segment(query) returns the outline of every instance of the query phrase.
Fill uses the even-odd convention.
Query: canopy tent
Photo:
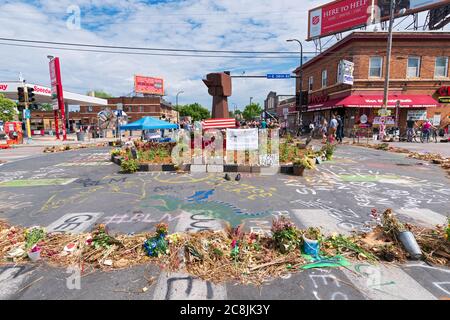
[[[148,130],[169,129],[178,129],[178,125],[157,119],[152,117],[146,116],[134,122],[130,123],[126,125],[120,126],[120,130]]]

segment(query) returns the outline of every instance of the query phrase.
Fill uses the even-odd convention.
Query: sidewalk
[[[24,138],[24,144],[12,145],[11,148],[37,147],[60,146],[65,145],[88,144],[107,142],[116,140],[116,138],[86,138],[86,141],[77,141],[76,134],[68,134],[67,137],[67,141],[57,140],[55,136],[43,136],[33,137],[31,141],[27,144],[27,138]]]
[[[395,147],[402,148],[409,150],[412,152],[423,153],[435,153],[440,154],[445,157],[450,157],[450,142],[446,143],[436,142],[438,143],[432,142],[425,143],[409,142],[385,142],[378,140],[369,139],[369,144],[376,144],[387,143],[391,146]],[[344,138],[344,142],[349,142],[350,144],[353,142],[353,138]],[[360,138],[360,143],[366,143],[368,139]]]

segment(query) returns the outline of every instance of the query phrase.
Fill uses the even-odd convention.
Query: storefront
[[[324,118],[329,122],[332,115],[340,115],[344,122],[344,131],[346,136],[350,136],[352,132],[355,128],[364,127],[378,128],[380,124],[381,116],[386,116],[386,123],[387,127],[399,126],[401,134],[406,131],[406,122],[410,117],[417,121],[422,121],[428,119],[428,112],[429,108],[435,108],[440,105],[434,98],[428,95],[390,95],[388,99],[387,114],[383,114],[382,109],[383,98],[382,94],[376,95],[359,94],[353,91],[353,94],[338,98],[330,99],[318,104],[312,104],[308,106],[307,118],[312,120],[316,125],[322,123]]]

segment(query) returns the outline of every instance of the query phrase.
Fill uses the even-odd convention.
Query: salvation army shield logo
[[[313,17],[312,18],[312,23],[313,25],[317,25],[320,21],[320,16],[315,16]]]

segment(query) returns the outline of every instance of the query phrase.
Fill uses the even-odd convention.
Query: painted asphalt
[[[152,230],[155,224],[161,221],[168,221],[170,231],[192,231],[220,227],[224,220],[234,225],[244,222],[247,228],[256,231],[269,231],[273,217],[287,214],[301,227],[321,225],[328,232],[348,233],[354,230],[365,230],[371,209],[376,208],[380,211],[390,207],[405,221],[428,225],[445,222],[449,214],[450,190],[449,179],[439,167],[425,162],[407,158],[403,155],[347,146],[340,146],[333,161],[323,163],[314,171],[307,171],[305,177],[281,175],[265,176],[244,174],[241,181],[226,181],[221,174],[138,173],[131,175],[118,174],[119,168],[109,161],[109,148],[85,149],[60,153],[44,154],[7,163],[0,167],[0,217],[24,226],[42,225],[50,229],[77,232],[88,231],[95,222],[106,223],[112,231],[128,233]],[[316,269],[295,274],[287,274],[281,279],[272,280],[261,287],[237,285],[233,283],[215,285],[181,274],[167,274],[150,265],[112,272],[97,272],[81,277],[81,289],[68,289],[72,274],[68,270],[54,269],[41,264],[0,268],[0,299],[283,299],[438,299],[450,297],[450,270],[413,261],[402,266],[357,264],[345,269]],[[152,275],[156,280],[146,293],[141,290]],[[68,226],[66,220],[79,216],[83,223]]]

